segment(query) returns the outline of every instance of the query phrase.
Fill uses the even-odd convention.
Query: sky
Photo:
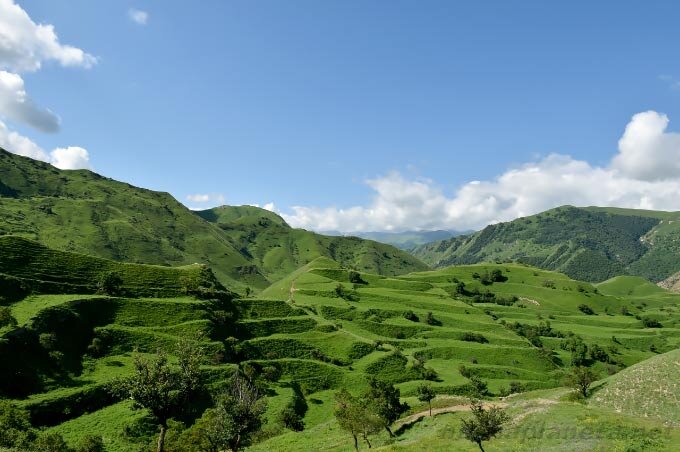
[[[405,1],[172,1],[0,0],[0,145],[10,151],[49,162],[63,169],[85,168],[145,188],[169,192],[191,209],[244,204],[260,205],[281,214],[292,226],[324,231],[470,230],[566,204],[680,210],[680,35],[678,2]]]

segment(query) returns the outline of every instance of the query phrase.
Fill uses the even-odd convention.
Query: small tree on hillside
[[[485,410],[481,402],[472,399],[470,407],[473,417],[469,419],[463,419],[461,422],[461,431],[466,439],[477,444],[481,451],[485,452],[481,442],[487,441],[494,437],[502,431],[503,424],[509,420],[509,416],[501,409],[495,406]]]
[[[13,316],[9,307],[3,306],[0,309],[0,328],[6,326],[14,327],[17,325],[17,321]]]
[[[429,415],[432,416],[431,402],[436,396],[435,392],[430,385],[422,384],[417,389],[417,396],[419,401],[423,402],[427,402],[429,407]]]
[[[368,436],[379,432],[384,426],[383,420],[376,414],[375,407],[371,405],[370,401],[363,397],[359,398],[353,397],[347,390],[343,388],[335,396],[336,402],[334,413],[337,421],[341,428],[347,431],[352,435],[354,449],[358,452],[358,439],[360,435],[367,443],[371,447]]]
[[[571,372],[567,376],[567,380],[569,384],[581,394],[584,398],[588,396],[588,391],[593,382],[597,381],[598,375],[590,368],[582,366],[577,366],[572,368]]]
[[[118,295],[121,293],[123,282],[122,278],[118,272],[113,271],[109,271],[102,274],[99,279],[97,283],[97,292],[101,294],[109,295],[113,296]]]
[[[127,378],[116,380],[112,385],[111,391],[115,394],[133,400],[135,409],[146,409],[158,423],[160,430],[157,445],[157,452],[163,452],[166,432],[168,428],[168,421],[179,414],[185,409],[191,395],[197,391],[201,383],[198,366],[200,362],[200,356],[195,344],[188,341],[183,341],[178,345],[179,369],[169,366],[167,354],[160,352],[151,360],[137,355],[134,362],[134,374]]]
[[[202,417],[195,423],[196,437],[201,451],[210,452],[219,452],[224,450],[237,451],[249,445],[253,434],[260,430],[265,421],[264,416],[267,405],[263,391],[249,379],[237,372],[232,378],[227,391],[219,398],[215,407],[205,411]]]
[[[375,412],[383,422],[383,426],[387,431],[391,437],[395,436],[389,427],[395,421],[400,418],[401,415],[408,410],[409,406],[405,403],[401,403],[400,398],[400,390],[393,385],[378,379],[371,378],[369,381],[369,389],[363,398],[375,408]]]

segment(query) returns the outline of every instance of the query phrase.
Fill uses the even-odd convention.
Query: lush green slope
[[[577,279],[591,281],[602,281],[617,275],[627,274],[640,276],[656,282],[666,278],[680,270],[680,213],[644,211],[609,208],[578,208],[566,206],[509,222],[491,225],[476,233],[424,245],[416,248],[412,253],[428,264],[439,267],[455,264],[501,261],[517,261],[552,270],[557,270]]]
[[[225,290],[205,265],[196,264],[180,267],[168,267],[138,264],[122,263],[72,252],[58,251],[24,238],[15,236],[0,236],[0,281],[2,288],[0,295],[0,303],[33,293],[42,294],[92,294],[102,290],[107,290],[103,285],[106,278],[113,274],[120,281],[111,281],[108,291],[135,296],[176,296],[197,293],[199,289],[210,290]]]
[[[151,353],[161,347],[172,353],[177,339],[201,334],[206,353],[203,371],[209,385],[223,380],[237,365],[251,365],[255,372],[277,370],[271,385],[266,430],[255,450],[306,450],[321,445],[330,450],[350,450],[350,437],[339,429],[333,417],[334,393],[343,386],[356,394],[365,389],[369,377],[377,377],[395,384],[416,412],[426,409],[415,397],[417,386],[428,381],[438,394],[434,408],[465,403],[472,375],[488,383],[489,398],[504,394],[511,385],[524,391],[559,387],[574,358],[568,347],[576,334],[590,350],[585,362],[603,376],[680,345],[679,295],[667,292],[637,278],[619,278],[596,287],[559,274],[518,264],[461,266],[391,277],[352,271],[325,257],[319,257],[267,288],[259,297],[221,302],[186,298],[160,299],[73,295],[33,295],[9,305],[18,325],[0,331],[0,391],[30,410],[34,423],[61,434],[73,445],[87,432],[102,435],[110,452],[136,450],[152,441],[155,430],[144,413],[130,410],[129,402],[115,400],[104,390],[112,378],[132,372],[132,352]],[[541,420],[539,412],[551,413],[550,422],[596,428],[603,435],[612,430],[639,433],[640,424],[599,408],[558,402],[558,393],[540,392],[507,399],[514,420],[508,431],[522,434],[514,426],[531,427]],[[403,420],[395,426],[398,437],[376,436],[374,445],[410,451],[421,441],[429,441],[433,450],[467,449],[464,439],[441,432],[440,428],[457,431],[461,413],[450,413],[427,421]],[[276,416],[292,398],[291,382],[298,382],[309,404],[304,414],[305,432],[298,433],[281,428]],[[529,450],[559,442],[540,437],[525,444],[515,436],[502,436],[497,442],[506,450]],[[49,265],[36,266],[29,261],[15,272],[53,274],[58,270]],[[598,438],[599,447],[629,445],[630,436]],[[661,323],[648,329],[642,321],[649,317]],[[592,309],[590,316],[583,312],[584,303]],[[38,254],[37,263],[51,260]],[[67,260],[66,268],[80,268]],[[45,334],[55,339],[43,341]]]
[[[654,417],[663,421],[668,425],[680,426],[680,348],[672,351],[650,358],[606,379],[599,388],[592,401],[593,405],[607,407],[626,414],[643,417]]]
[[[225,208],[196,215],[168,194],[142,189],[101,176],[86,170],[67,171],[59,170],[48,164],[12,154],[0,149],[0,235],[20,235],[59,250],[73,251],[119,261],[176,266],[198,263],[209,265],[223,284],[241,289],[245,286],[264,288],[281,276],[320,255],[334,256],[339,260],[368,270],[390,274],[404,273],[425,268],[421,262],[406,253],[385,245],[355,239],[327,238],[311,233],[288,228],[281,218],[262,209],[247,207]]]
[[[236,249],[249,259],[273,282],[285,276],[318,257],[329,257],[342,265],[362,271],[392,276],[405,273],[409,271],[423,270],[428,267],[412,256],[389,245],[353,237],[325,236],[301,229],[295,229],[288,226],[282,218],[272,212],[252,206],[223,206],[217,208],[196,212],[199,216],[214,223],[229,236]]]

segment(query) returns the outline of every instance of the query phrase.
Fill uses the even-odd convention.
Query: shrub
[[[403,312],[403,317],[409,321],[418,322],[419,320],[418,316],[412,311],[410,310]]]
[[[2,306],[0,309],[0,328],[7,326],[15,327],[17,325],[17,321],[13,316],[9,307]]]
[[[278,422],[285,428],[295,431],[304,431],[304,423],[302,418],[295,410],[293,404],[287,404],[279,414],[277,418]]]
[[[85,435],[81,440],[76,448],[76,452],[105,452],[105,447],[101,436],[91,435]]]
[[[555,283],[553,280],[547,279],[542,282],[542,286],[548,288],[554,289],[556,288]]]
[[[642,319],[643,324],[645,328],[662,328],[662,324],[657,320],[653,318],[647,317],[646,317]]]
[[[579,310],[583,313],[587,315],[594,315],[595,313],[591,307],[585,304],[580,304],[578,307]]]
[[[99,279],[97,283],[97,293],[114,296],[120,294],[122,288],[123,282],[122,278],[118,272],[113,271],[109,271],[102,274]]]
[[[366,284],[368,283],[364,280],[363,280],[360,273],[352,270],[348,273],[349,281],[350,282],[354,284]]]
[[[461,340],[463,341],[472,342],[483,343],[487,343],[489,342],[487,338],[481,334],[479,333],[467,332],[462,335]]]

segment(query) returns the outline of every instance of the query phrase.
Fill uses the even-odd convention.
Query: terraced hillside
[[[9,300],[33,293],[67,294],[71,293],[84,294],[104,293],[131,294],[138,296],[178,296],[195,293],[201,290],[224,290],[208,267],[198,264],[181,267],[168,267],[138,264],[122,263],[71,252],[57,251],[22,237],[12,236],[0,236],[0,281],[2,288],[0,295],[0,303],[5,299]]]
[[[661,281],[680,271],[680,213],[594,207],[584,208],[564,206],[532,216],[508,222],[491,225],[476,233],[420,246],[412,250],[415,256],[434,267],[444,267],[449,265],[501,261],[515,261],[562,272],[576,279],[597,282],[619,275],[632,275],[641,276],[654,282]]]
[[[0,148],[0,235],[19,235],[58,250],[78,252],[112,260],[170,266],[179,266],[200,263],[211,267],[222,284],[241,291],[247,286],[257,289],[265,288],[281,274],[271,274],[272,269],[279,271],[278,262],[285,268],[295,268],[320,255],[331,256],[371,271],[397,274],[426,268],[423,264],[408,254],[395,248],[369,241],[325,238],[312,233],[287,228],[288,236],[279,230],[260,239],[257,234],[268,231],[264,225],[249,232],[248,243],[258,243],[257,248],[263,252],[261,258],[250,255],[240,231],[221,228],[195,214],[168,194],[139,188],[107,178],[86,170],[60,170],[48,164],[10,153]],[[259,222],[252,215],[252,209],[248,209],[248,221]],[[268,216],[267,211],[257,209],[257,217]],[[237,208],[231,218],[242,217]],[[264,255],[275,256],[276,262],[272,262]],[[313,250],[306,242],[315,242]]]
[[[453,443],[460,450],[474,450],[459,437],[453,437],[468,395],[478,380],[487,385],[487,398],[522,391],[503,402],[517,420],[508,431],[536,422],[539,413],[551,412],[556,420],[607,429],[621,420],[607,408],[586,407],[561,401],[563,378],[566,368],[578,359],[604,376],[680,345],[678,297],[639,278],[618,278],[595,287],[559,274],[517,264],[464,266],[391,277],[350,270],[327,258],[318,258],[269,287],[257,298],[209,300],[190,298],[141,298],[88,295],[32,295],[9,305],[17,324],[0,330],[0,391],[30,411],[33,424],[60,434],[74,446],[85,432],[101,434],[109,451],[136,450],[152,442],[157,429],[144,412],[132,411],[129,402],[116,399],[105,389],[114,378],[131,373],[134,354],[150,354],[161,348],[172,354],[180,337],[198,341],[205,350],[202,372],[209,387],[218,387],[238,366],[264,376],[269,382],[267,424],[253,450],[308,450],[313,447],[349,451],[349,437],[339,429],[333,415],[334,395],[342,387],[359,394],[372,376],[396,385],[413,410],[395,425],[396,437],[380,434],[372,442],[389,450],[411,450],[421,440],[431,441],[432,450],[444,450]],[[438,395],[433,406],[442,414],[430,420],[421,413],[425,408],[415,397],[418,385],[429,383]],[[298,433],[282,427],[278,414],[293,402],[304,422],[304,431]],[[531,450],[513,436],[499,441],[508,450]],[[648,427],[636,421],[616,427],[619,432]],[[579,420],[585,409],[602,417],[596,422]],[[629,445],[629,437],[623,437],[616,444]],[[191,426],[194,417],[180,420]]]

